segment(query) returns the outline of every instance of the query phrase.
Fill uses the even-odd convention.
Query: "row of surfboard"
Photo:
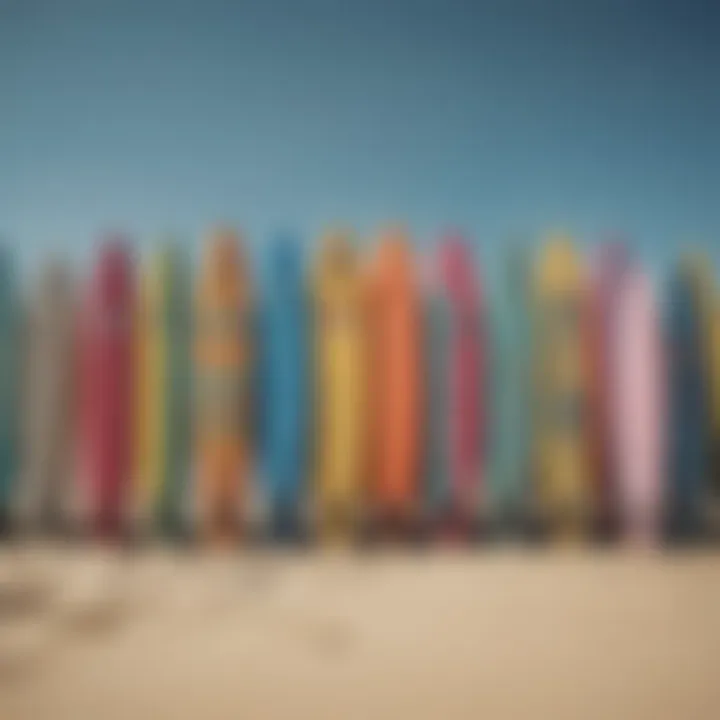
[[[208,236],[194,283],[187,257],[177,245],[165,247],[139,269],[126,242],[108,238],[81,293],[66,267],[49,264],[27,303],[21,303],[7,259],[0,263],[0,513],[8,531],[81,532],[106,540],[132,534],[189,535],[214,543],[228,543],[261,526],[270,537],[347,541],[366,536],[473,538],[479,530],[566,538],[619,537],[650,543],[664,537],[702,537],[715,528],[714,506],[720,495],[720,301],[709,266],[699,258],[685,258],[673,271],[661,301],[649,277],[624,246],[608,245],[588,264],[567,237],[551,237],[532,258],[530,249],[512,249],[490,291],[469,245],[457,236],[444,238],[432,256],[419,257],[402,229],[387,232],[367,259],[346,232],[329,233],[307,265],[298,241],[280,237],[264,248],[261,270],[253,274],[238,236],[226,229]]]

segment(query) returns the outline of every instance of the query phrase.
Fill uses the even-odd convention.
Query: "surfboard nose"
[[[294,289],[302,272],[302,253],[300,239],[293,234],[287,232],[277,235],[274,239],[269,253],[268,272],[274,283],[273,292],[285,293]]]
[[[466,239],[457,233],[445,237],[440,246],[438,260],[443,281],[450,293],[458,299],[472,301],[476,294],[476,270],[472,251]]]
[[[98,295],[98,300],[102,302],[113,302],[125,296],[129,289],[132,263],[131,247],[129,241],[123,235],[113,234],[105,237],[101,243],[96,267],[95,284]]]
[[[349,270],[355,265],[356,239],[353,233],[345,228],[335,228],[325,233],[321,239],[319,260],[321,272],[326,271],[332,272],[345,270]]]
[[[205,238],[203,258],[203,274],[209,281],[222,285],[235,283],[238,270],[243,264],[240,235],[233,229],[221,227],[210,232]]]

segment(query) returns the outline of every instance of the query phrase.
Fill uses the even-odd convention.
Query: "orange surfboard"
[[[195,437],[196,485],[200,532],[206,539],[223,544],[232,540],[237,532],[246,508],[249,455],[250,374],[252,358],[252,346],[250,332],[251,294],[246,265],[236,234],[228,230],[220,230],[208,236],[196,291],[195,362]]]
[[[370,497],[373,517],[382,524],[406,526],[416,522],[419,505],[419,472],[422,401],[422,377],[421,358],[422,336],[422,309],[419,285],[409,240],[402,230],[392,230],[381,237],[370,278],[371,376],[373,459]]]

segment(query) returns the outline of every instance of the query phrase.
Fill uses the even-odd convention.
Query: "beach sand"
[[[255,551],[224,556],[154,550],[120,556],[76,549],[40,548],[0,553],[0,685],[1,720],[225,719],[255,719],[502,718],[619,718],[720,718],[720,555],[699,553],[667,555],[618,551],[496,549],[480,551],[385,552],[368,555],[318,551],[294,554]]]

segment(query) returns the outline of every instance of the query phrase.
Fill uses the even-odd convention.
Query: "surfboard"
[[[707,448],[707,478],[703,484],[702,497],[702,527],[716,537],[720,536],[720,493],[718,493],[718,478],[720,458],[720,406],[717,401],[720,396],[720,377],[717,372],[720,355],[720,326],[717,321],[718,292],[712,264],[706,253],[698,250],[685,252],[681,260],[693,293],[693,300],[698,316],[698,328],[702,359],[703,382],[707,393],[705,404]]]
[[[668,293],[667,325],[669,378],[669,409],[670,415],[669,448],[668,529],[674,539],[683,540],[697,537],[702,531],[703,504],[710,470],[710,410],[703,340],[702,315],[698,303],[691,265],[683,261],[672,276]]]
[[[587,289],[583,263],[571,239],[563,236],[557,236],[550,239],[541,252],[535,271],[534,288],[535,320],[534,324],[535,382],[534,458],[540,516],[552,536],[561,539],[576,539],[585,533],[589,513],[590,477],[587,431],[588,377],[584,340],[584,325],[587,306]]]
[[[17,485],[20,430],[18,419],[18,410],[21,400],[19,392],[23,359],[23,330],[22,307],[17,293],[14,261],[8,250],[2,249],[0,253],[0,531],[6,531],[10,529],[11,522],[18,491]]]
[[[371,276],[371,350],[373,461],[371,496],[372,510],[379,527],[405,534],[418,522],[420,503],[419,492],[423,402],[422,391],[422,310],[418,280],[409,240],[403,230],[390,230],[381,237]]]
[[[353,236],[344,231],[335,231],[324,235],[313,277],[315,429],[314,446],[315,498],[317,530],[322,541],[347,543],[356,536],[363,517],[366,487],[368,436],[368,340],[367,289],[361,261],[355,249]]]
[[[21,526],[30,531],[53,534],[67,530],[70,521],[68,503],[71,492],[75,418],[76,362],[76,304],[74,280],[71,271],[61,262],[51,261],[45,265],[32,289],[25,330],[23,421],[23,447],[19,514]]]
[[[427,413],[423,426],[422,459],[422,511],[424,523],[430,534],[435,534],[440,527],[450,505],[449,479],[450,457],[448,422],[450,411],[450,382],[451,310],[438,268],[434,252],[423,259],[423,285],[422,299],[423,305],[423,357],[424,389]]]
[[[195,367],[195,405],[194,420],[198,523],[201,534],[212,544],[226,545],[232,542],[245,523],[249,500],[250,451],[252,392],[253,333],[252,300],[249,273],[236,233],[229,230],[219,230],[209,236],[204,249],[202,265],[196,291],[196,318],[194,343]]]
[[[176,244],[167,248],[165,258],[165,301],[164,305],[165,351],[164,365],[165,369],[164,438],[165,461],[158,515],[158,522],[163,532],[173,535],[187,533],[190,528],[191,519],[189,515],[192,425],[191,418],[192,376],[192,316],[191,273],[189,260],[183,250]]]
[[[617,396],[613,389],[615,381],[613,365],[619,349],[615,347],[618,335],[616,329],[618,310],[618,294],[630,265],[629,253],[621,242],[613,242],[602,247],[594,259],[590,281],[589,315],[587,325],[587,355],[589,370],[589,427],[591,460],[594,470],[593,474],[592,509],[594,526],[601,538],[608,538],[614,534],[618,519],[617,471],[616,467],[617,453],[615,449],[616,436],[613,431],[614,413],[612,406]]]
[[[491,415],[490,468],[486,498],[488,516],[491,523],[500,533],[528,527],[533,499],[533,486],[531,480],[531,455],[532,425],[530,418],[532,407],[532,364],[531,283],[532,258],[529,250],[515,245],[504,257],[494,285],[493,301],[490,310],[490,333],[488,399]]]
[[[88,523],[90,531],[104,539],[115,539],[124,531],[132,461],[131,446],[134,296],[134,273],[131,252],[125,240],[119,237],[108,237],[101,245],[84,304],[81,322],[82,351],[81,388],[82,397],[81,440],[84,458],[82,520]]]
[[[716,537],[720,535],[720,298],[716,288],[711,311],[711,339],[710,368],[712,388],[711,399],[712,407],[711,474],[709,494],[708,520],[710,529]]]
[[[446,421],[448,436],[448,504],[446,509],[452,528],[466,535],[477,522],[478,506],[485,468],[483,460],[484,430],[485,333],[481,287],[475,269],[475,258],[468,244],[459,236],[447,236],[440,247],[438,261],[443,291],[447,302],[449,326],[449,340],[447,369],[448,399]]]
[[[135,476],[134,501],[137,522],[143,530],[157,529],[162,534],[176,535],[187,530],[188,519],[185,515],[190,463],[190,394],[191,378],[190,355],[191,306],[188,263],[182,251],[176,244],[169,242],[154,254],[144,272],[138,293],[136,332]]]
[[[620,530],[624,537],[642,544],[654,544],[660,536],[662,525],[666,410],[664,352],[660,318],[651,281],[639,268],[626,269],[615,287],[615,312],[610,332],[607,370],[610,376],[606,386],[611,396],[606,406],[607,435],[604,439],[607,449],[613,454],[612,463],[615,481],[614,494],[616,498]]]
[[[261,321],[263,389],[262,426],[264,474],[271,531],[274,537],[292,539],[305,535],[305,513],[307,501],[308,449],[311,393],[309,301],[301,245],[297,238],[284,235],[275,238],[266,251]]]
[[[137,280],[134,312],[133,371],[133,440],[132,455],[133,467],[130,503],[133,528],[136,534],[144,535],[151,531],[153,508],[159,485],[159,457],[161,453],[159,446],[159,409],[158,396],[162,397],[161,380],[161,361],[158,355],[160,343],[155,335],[156,318],[150,314],[156,310],[155,303],[159,294],[156,289],[158,269],[153,260],[147,267],[140,267]]]

